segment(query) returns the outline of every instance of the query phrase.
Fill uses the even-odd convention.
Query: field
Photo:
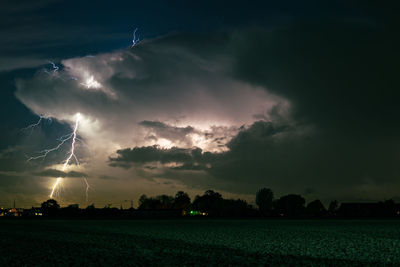
[[[166,220],[8,220],[0,220],[0,266],[165,266],[218,266],[255,266],[259,265],[290,266],[400,266],[400,221],[392,220],[258,220],[219,220],[197,219]]]

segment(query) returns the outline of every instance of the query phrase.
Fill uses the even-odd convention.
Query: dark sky
[[[193,196],[209,189],[220,191],[227,197],[240,197],[251,201],[258,188],[271,187],[277,196],[289,193],[300,193],[308,199],[369,201],[400,197],[400,148],[398,64],[400,58],[397,14],[398,7],[373,1],[301,1],[228,1],[123,1],[1,1],[0,6],[1,41],[0,46],[0,119],[4,122],[0,134],[0,205],[9,205],[15,197],[23,205],[30,206],[46,199],[57,177],[63,177],[63,185],[56,196],[61,203],[124,203],[130,199],[138,199],[141,194],[153,195],[184,190]],[[80,162],[79,167],[74,160],[62,168],[71,147],[71,140],[44,158],[27,161],[44,150],[57,146],[60,136],[72,132],[78,112],[82,116],[77,131],[79,141],[76,146],[76,155]],[[137,26],[140,43],[131,48],[133,31]],[[22,129],[38,120],[40,115],[46,116],[36,128]],[[85,194],[86,183],[81,178],[85,176],[90,185],[88,200]],[[54,70],[49,61],[54,62],[59,69]]]

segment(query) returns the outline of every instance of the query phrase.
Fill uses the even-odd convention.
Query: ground
[[[0,221],[0,266],[173,266],[179,265],[186,266],[255,266],[259,265],[290,266],[400,266],[400,221],[396,220],[235,220],[187,219],[178,220],[48,220],[44,219],[34,220],[8,219]]]

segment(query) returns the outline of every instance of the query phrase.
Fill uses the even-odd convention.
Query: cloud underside
[[[39,172],[34,172],[33,174],[34,176],[47,177],[59,177],[66,178],[64,177],[73,178],[80,178],[87,177],[88,175],[84,173],[75,171],[66,172],[54,169],[46,169]]]
[[[220,153],[205,152],[198,148],[185,149],[175,147],[168,149],[155,146],[127,148],[117,151],[117,156],[109,158],[109,165],[113,167],[134,168],[143,168],[152,177],[163,177],[180,180],[187,184],[194,186],[210,184],[210,178],[219,189],[231,191],[238,193],[251,193],[261,186],[270,186],[285,190],[309,191],[318,192],[315,188],[324,191],[334,188],[339,191],[343,186],[348,193],[362,185],[386,185],[397,182],[397,175],[396,153],[395,149],[391,149],[393,154],[387,154],[389,148],[382,143],[380,148],[377,143],[368,145],[359,140],[348,140],[339,142],[326,142],[327,135],[310,131],[300,130],[302,126],[284,125],[277,125],[271,122],[257,121],[248,128],[240,131],[227,145],[230,150]],[[192,180],[193,171],[204,175],[204,180]],[[383,155],[386,150],[385,160],[378,160],[378,156],[373,154]]]
[[[177,179],[189,185],[202,184],[201,179],[192,179],[190,173],[204,174],[204,184],[213,184],[233,192],[252,192],[262,186],[285,188],[301,191],[311,187],[313,192],[332,187],[350,192],[366,185],[381,185],[396,184],[399,176],[399,127],[400,107],[397,102],[400,96],[396,71],[399,58],[399,38],[377,25],[364,24],[356,21],[322,21],[318,23],[302,22],[270,30],[249,29],[223,34],[177,34],[145,42],[129,50],[97,55],[93,58],[76,58],[63,61],[64,70],[52,75],[40,73],[31,80],[20,80],[17,84],[17,97],[37,114],[47,114],[59,119],[68,119],[78,111],[88,118],[88,125],[96,125],[97,134],[83,128],[83,137],[91,137],[91,145],[101,145],[106,135],[119,150],[109,158],[108,164],[112,167],[143,169],[144,176]],[[85,82],[90,77],[101,85],[90,89]]]

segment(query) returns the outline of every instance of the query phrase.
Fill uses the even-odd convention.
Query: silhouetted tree
[[[259,190],[256,195],[256,203],[260,210],[261,214],[266,215],[270,213],[273,207],[273,191],[270,189],[267,188],[263,188]]]
[[[395,202],[391,199],[390,199],[383,202],[379,202],[379,210],[377,215],[381,217],[394,217],[396,214],[397,209],[396,206]]]
[[[179,209],[184,209],[190,205],[191,201],[191,200],[188,194],[182,191],[178,191],[175,196],[174,201],[174,205],[173,203],[174,208]]]
[[[171,196],[169,196],[164,194],[156,197],[156,200],[160,200],[159,201],[161,205],[160,209],[171,209],[173,206],[174,202],[174,198]]]
[[[139,199],[139,205],[138,209],[160,209],[162,208],[162,204],[160,200],[160,199],[149,197],[151,198],[146,197],[146,195],[142,195]]]
[[[54,216],[57,215],[60,208],[60,206],[57,202],[56,200],[52,199],[48,199],[48,200],[42,203],[41,205],[41,209],[44,215],[50,216]]]
[[[306,208],[306,214],[310,216],[316,217],[320,217],[326,215],[326,211],[327,212],[325,208],[319,199],[316,199],[308,204]]]
[[[221,210],[220,215],[226,217],[243,217],[253,215],[253,210],[251,206],[247,204],[247,202],[243,200],[239,199],[223,199],[221,206]]]
[[[71,204],[66,207],[62,208],[61,209],[59,213],[61,214],[59,215],[70,217],[77,217],[81,215],[81,210],[79,208],[78,204]]]
[[[140,206],[143,206],[147,199],[147,197],[144,193],[143,195],[141,195],[138,202],[139,206],[140,209]]]
[[[87,210],[94,210],[95,208],[95,206],[93,202],[92,204],[87,206],[86,209]]]
[[[304,212],[305,199],[299,195],[291,194],[284,196],[274,202],[274,206],[276,211],[280,216],[291,217],[296,217],[300,216],[305,213]]]
[[[206,212],[211,216],[220,216],[221,214],[221,208],[223,199],[221,195],[217,192],[215,192],[212,190],[207,190],[204,194],[203,196],[196,196],[196,197],[192,205],[194,209],[199,211]]]
[[[331,216],[336,216],[338,211],[339,205],[338,201],[336,200],[334,200],[330,202],[328,209],[328,214]]]
[[[88,216],[95,216],[96,214],[96,209],[94,203],[90,204],[92,205],[87,206],[84,212],[85,215]]]
[[[215,192],[212,190],[207,190],[204,195],[208,196],[212,198],[218,199],[222,199],[222,195],[220,194],[221,193]]]

